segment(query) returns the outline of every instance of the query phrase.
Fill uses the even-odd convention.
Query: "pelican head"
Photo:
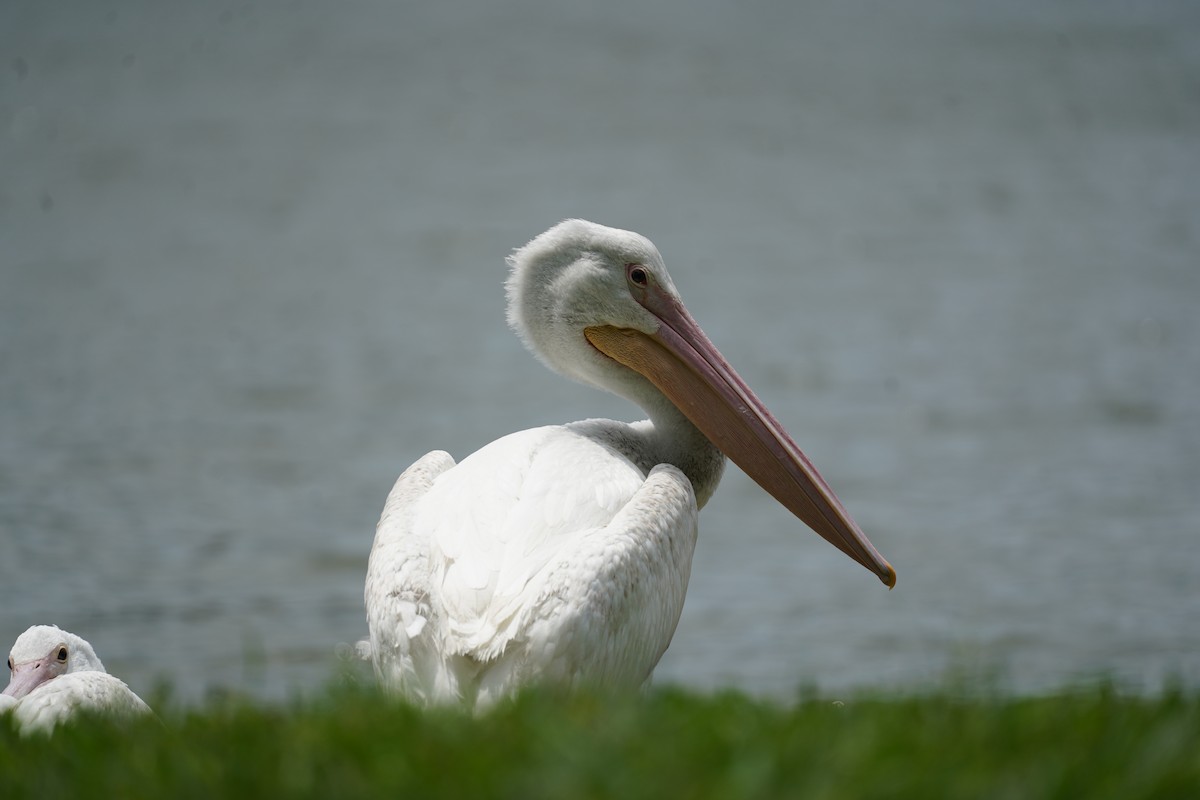
[[[19,699],[62,674],[91,671],[105,672],[104,667],[91,645],[81,637],[53,626],[40,625],[31,627],[19,636],[10,652],[8,663],[11,679],[3,694]]]
[[[875,549],[798,446],[710,342],[685,307],[654,245],[642,235],[581,220],[567,220],[533,239],[509,258],[511,270],[507,285],[509,323],[533,353],[553,370],[579,381],[620,394],[640,404],[654,419],[665,403],[674,407],[720,450],[809,527],[879,577],[889,588],[895,584],[895,571]]]
[[[625,396],[643,406],[652,401],[644,388],[651,385],[639,375],[620,368],[586,339],[583,332],[588,328],[606,325],[653,335],[661,323],[650,310],[637,301],[631,270],[637,268],[644,276],[654,275],[659,285],[673,295],[677,295],[657,248],[646,238],[636,233],[610,228],[576,218],[554,226],[509,257],[511,271],[507,286],[509,324],[536,357],[556,372],[589,385]]]

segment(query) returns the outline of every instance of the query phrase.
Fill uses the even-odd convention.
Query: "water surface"
[[[733,467],[704,514],[686,610],[657,680],[786,696],[802,683],[830,690],[920,687],[963,669],[1024,693],[1104,674],[1149,692],[1171,675],[1200,680],[1200,402],[1200,84],[1200,15],[1190,3],[921,3],[695,4],[653,3],[268,4],[6,3],[0,13],[0,564],[0,640],[11,641],[30,623],[55,622],[92,640],[110,668],[141,691],[166,678],[192,699],[220,686],[272,698],[316,687],[332,673],[336,647],[365,634],[361,588],[374,525],[393,479],[425,451],[442,447],[459,457],[513,429],[592,416],[637,417],[635,408],[547,373],[503,326],[504,255],[563,217],[580,216],[646,233],[658,244],[695,317],[816,463],[900,576],[893,592],[800,525]]]

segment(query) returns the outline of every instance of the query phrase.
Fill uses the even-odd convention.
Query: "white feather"
[[[547,681],[636,687],[646,680],[668,645],[682,609],[697,532],[695,499],[689,480],[672,465],[657,466],[648,474],[569,425],[523,431],[496,441],[433,479],[422,494],[414,496],[412,468],[396,485],[387,507],[403,506],[403,513],[384,514],[371,558],[367,599],[373,640],[385,641],[391,656],[374,660],[385,684],[423,701],[450,700],[489,702],[528,682]],[[423,542],[423,552],[402,563],[388,592],[378,592],[392,563],[386,542]],[[387,620],[378,612],[390,603],[394,610]],[[565,464],[572,464],[571,480],[563,480]],[[413,466],[416,470],[437,454],[432,454]]]

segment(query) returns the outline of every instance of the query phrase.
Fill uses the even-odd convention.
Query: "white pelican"
[[[150,709],[124,682],[107,673],[91,645],[81,637],[53,626],[32,626],[17,638],[7,660],[12,679],[3,692],[4,702],[0,704],[0,713],[11,707],[23,732],[48,731],[80,711],[122,715],[149,713]]]
[[[419,702],[457,701],[484,706],[529,682],[635,688],[646,682],[671,640],[683,606],[697,534],[697,512],[713,494],[725,465],[723,453],[810,527],[892,587],[896,573],[868,541],[811,463],[705,336],[685,308],[655,246],[639,234],[570,219],[541,234],[509,257],[508,321],[530,350],[553,371],[630,399],[650,416],[632,424],[600,418],[521,431],[494,441],[457,464],[445,451],[430,452],[402,473],[386,501],[370,555],[365,591],[372,663],[383,685]]]

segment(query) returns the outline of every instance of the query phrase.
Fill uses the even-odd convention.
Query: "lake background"
[[[1136,692],[1200,679],[1200,6],[1189,2],[702,2],[330,3],[8,2],[0,7],[0,635],[4,649],[27,625],[52,621],[91,640],[110,669],[142,692],[167,679],[189,701],[221,689],[279,699],[323,685],[365,626],[361,589],[375,522],[396,475],[429,449],[445,448],[458,458],[512,430],[594,416],[638,418],[628,403],[564,381],[533,360],[503,324],[504,256],[555,222],[574,215],[642,232],[656,242],[694,316],[822,471],[900,577],[894,592],[802,526],[733,466],[703,515],[686,610],[655,680],[789,697],[803,683],[828,692],[922,688],[960,673],[1024,693],[1107,676]]]

